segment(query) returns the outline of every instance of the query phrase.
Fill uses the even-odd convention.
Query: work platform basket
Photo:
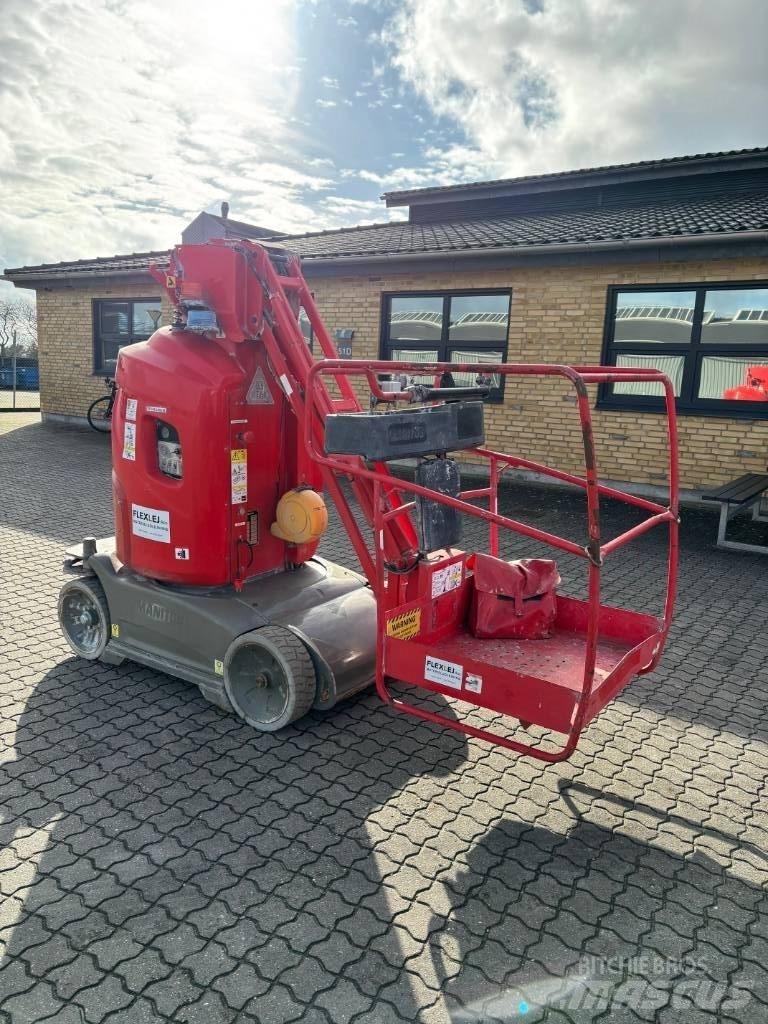
[[[329,359],[316,363],[309,374],[305,439],[311,455],[334,480],[367,481],[374,497],[367,512],[374,533],[371,559],[360,558],[378,601],[376,688],[383,699],[398,710],[547,761],[562,761],[573,753],[583,728],[637,675],[647,673],[657,665],[669,630],[676,590],[678,533],[678,471],[674,391],[668,378],[658,370],[614,367],[505,364],[376,362]],[[413,390],[384,391],[378,375],[433,375],[436,382],[447,374],[561,378],[573,385],[584,454],[583,477],[473,443],[463,450],[486,465],[488,484],[450,494],[393,476],[378,451],[376,459],[366,460],[359,445],[352,452],[319,450],[310,424],[316,419],[315,398],[328,393],[325,381],[347,388],[349,377],[363,377],[378,404],[412,401]],[[479,639],[471,633],[467,620],[472,586],[472,554],[453,547],[434,552],[423,552],[410,564],[392,562],[391,529],[404,526],[424,500],[482,520],[488,526],[488,554],[499,557],[499,530],[506,530],[583,559],[587,568],[586,600],[557,596],[557,614],[549,637],[541,639]],[[665,395],[669,448],[669,502],[664,505],[599,482],[588,386],[630,382],[659,384]],[[619,549],[660,524],[667,527],[669,544],[664,607],[660,617],[601,604],[601,573],[604,562]],[[583,489],[586,499],[586,526],[583,545],[499,513],[499,481],[508,469],[519,469]],[[434,692],[565,735],[565,744],[556,752],[453,718],[393,695],[387,683],[394,680],[413,688]],[[649,513],[644,520],[609,540],[602,539],[600,520],[600,498],[611,498]],[[349,412],[345,435],[352,437],[369,414]],[[471,503],[480,499],[487,501],[487,509]]]

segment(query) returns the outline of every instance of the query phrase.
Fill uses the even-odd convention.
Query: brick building
[[[188,242],[213,237],[271,237],[302,254],[306,274],[329,328],[350,338],[353,357],[581,363],[660,367],[675,383],[680,417],[681,485],[693,492],[751,470],[762,471],[768,458],[768,401],[738,401],[723,394],[744,382],[750,367],[768,365],[768,148],[495,181],[385,194],[387,207],[408,207],[408,220],[293,236],[202,213],[182,234]],[[167,256],[163,251],[6,270],[5,278],[37,292],[42,414],[48,420],[80,419],[114,367],[118,347],[148,336],[170,313],[147,269]],[[565,387],[522,380],[493,390],[486,417],[490,444],[571,470],[581,468],[576,414]],[[626,384],[595,394],[595,425],[602,476],[645,488],[664,483],[664,421],[653,385]]]

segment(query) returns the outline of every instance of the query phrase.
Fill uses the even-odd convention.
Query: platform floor
[[[527,675],[579,692],[582,688],[585,645],[584,635],[555,628],[551,637],[545,640],[478,640],[465,630],[437,644],[435,648],[437,656],[448,658],[479,657],[488,665],[514,670],[522,675]],[[596,680],[603,680],[633,647],[602,636],[598,643],[596,663]]]

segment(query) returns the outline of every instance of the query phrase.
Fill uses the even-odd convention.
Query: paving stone
[[[0,576],[6,621],[0,647],[0,741],[9,745],[0,792],[0,893],[15,893],[0,904],[0,1020],[2,1024],[184,1021],[325,1024],[449,1024],[449,1019],[500,1021],[530,968],[554,987],[561,971],[588,958],[597,976],[614,957],[620,969],[605,1024],[696,1024],[707,1019],[754,1024],[768,1020],[765,771],[768,760],[768,579],[763,558],[715,551],[716,517],[704,510],[684,509],[678,610],[663,660],[653,676],[637,680],[588,728],[571,763],[551,769],[395,714],[368,692],[275,736],[261,735],[205,703],[193,686],[134,664],[111,666],[72,659],[55,622],[63,546],[75,537],[112,532],[108,442],[95,435],[0,416],[0,465],[13,467],[0,508]],[[634,958],[673,965],[683,956],[701,964],[708,983],[731,985],[720,1012],[663,1002],[666,983],[651,975],[657,1002],[644,1008],[631,1002]],[[612,557],[603,574],[606,601],[655,613],[661,605],[662,540],[649,533]],[[581,529],[581,499],[565,492],[519,483],[501,493],[502,509],[559,533]],[[334,512],[320,551],[351,568],[356,564]],[[606,501],[601,513],[610,536],[631,527],[634,515]],[[552,1003],[547,1010],[532,1004],[524,1019],[563,1024],[580,1016]],[[564,591],[573,595],[582,564],[564,553],[558,560]],[[534,543],[520,539],[503,552],[509,558],[541,555]],[[466,544],[470,549],[478,527],[467,523]],[[444,710],[447,702],[432,696],[427,706]],[[735,519],[733,531],[758,529]],[[477,721],[504,726],[479,712]]]
[[[17,960],[4,960],[0,966],[0,1006],[4,1006],[7,1000],[16,995],[30,990],[35,987],[36,980],[26,972],[24,964]]]
[[[278,983],[272,985],[264,995],[255,997],[245,1008],[245,1014],[249,1017],[254,1017],[262,1024],[288,1024],[293,1021],[304,1020],[306,1012],[306,1007],[297,1001],[289,989]]]
[[[229,974],[217,977],[213,983],[213,988],[221,992],[227,1005],[237,1010],[241,1009],[250,1001],[256,997],[262,995],[269,990],[271,982],[261,978],[255,969],[249,964],[241,964]]]
[[[98,966],[91,957],[83,952],[73,960],[48,973],[47,979],[54,984],[57,995],[63,1000],[69,1001],[74,995],[83,989],[98,984],[101,979],[102,974]]]
[[[221,995],[215,992],[206,992],[195,1002],[182,1008],[177,1015],[177,1019],[192,1024],[227,1024],[236,1020],[238,1016],[236,1011],[226,1005]]]
[[[156,950],[150,948],[141,950],[138,954],[130,959],[121,960],[114,968],[114,973],[120,977],[128,991],[137,994],[143,992],[146,987],[154,981],[168,977],[172,972],[173,968],[163,961],[160,955]]]
[[[163,956],[169,963],[178,964],[182,962],[188,957],[202,949],[205,945],[204,941],[199,937],[191,926],[185,923],[180,925],[155,940],[155,944],[160,950]]]
[[[200,988],[194,984],[188,972],[176,968],[167,978],[151,983],[142,994],[156,1005],[158,1013],[164,1018],[175,1018],[180,1008],[193,1002],[201,996]]]
[[[34,1024],[52,1015],[64,1006],[64,1001],[56,995],[53,986],[43,981],[37,981],[32,987],[21,993],[13,996],[2,1004],[2,1009],[13,1024]]]
[[[213,979],[234,969],[236,961],[228,955],[224,945],[214,941],[209,943],[202,950],[184,958],[183,962],[185,969],[190,971],[195,982],[203,988],[209,987]]]

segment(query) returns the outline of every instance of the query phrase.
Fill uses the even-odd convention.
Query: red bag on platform
[[[522,559],[510,562],[485,554],[474,555],[473,588],[470,607],[469,626],[471,633],[478,638],[499,638],[542,639],[551,634],[556,614],[556,588],[561,582],[556,563],[547,559]]]

